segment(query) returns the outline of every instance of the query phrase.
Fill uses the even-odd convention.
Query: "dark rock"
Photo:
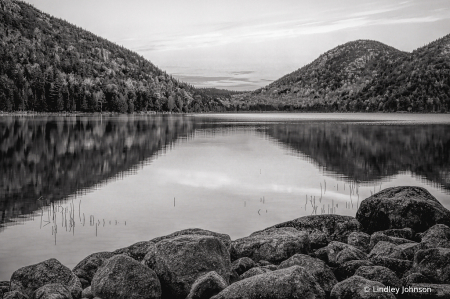
[[[203,275],[196,279],[192,286],[189,294],[185,299],[208,299],[217,294],[221,291],[227,287],[227,282],[219,275],[214,271],[212,271],[204,275]]]
[[[331,238],[329,237],[327,233],[319,231],[312,231],[308,233],[310,234],[309,235],[311,246],[312,249],[316,249],[321,248],[325,246],[329,243]]]
[[[362,201],[355,218],[361,223],[363,231],[372,234],[373,232],[391,229],[401,229],[407,227],[411,228],[416,232],[422,232],[434,225],[439,223],[443,224],[450,225],[450,211],[443,207],[436,198],[429,193],[426,189],[419,187],[404,186],[385,189],[377,193]]]
[[[232,260],[247,256],[257,262],[260,260],[265,260],[274,263],[278,263],[297,253],[310,253],[310,243],[308,233],[299,231],[293,228],[287,227],[283,228],[275,228],[251,234],[250,236],[239,239],[232,242]]]
[[[0,281],[0,298],[2,298],[4,294],[10,291],[10,282],[8,281]]]
[[[437,224],[432,227],[425,232],[422,236],[421,241],[423,248],[424,249],[441,247],[439,248],[450,248],[450,229],[447,225],[441,224]]]
[[[91,286],[90,286],[86,288],[82,291],[82,298],[85,298],[90,299],[94,298],[94,296],[92,292]]]
[[[29,297],[23,293],[19,291],[15,290],[17,291],[13,291],[7,292],[5,293],[2,298],[5,299],[29,299]]]
[[[344,263],[338,266],[334,271],[334,273],[339,282],[340,281],[341,281],[353,276],[357,269],[358,269],[362,266],[371,266],[375,265],[371,262],[367,260],[353,260]]]
[[[76,275],[68,268],[63,265],[56,259],[50,259],[43,262],[33,265],[21,268],[14,272],[11,278],[11,290],[13,291],[17,290],[22,292],[30,298],[35,290],[47,284],[56,283],[61,283],[69,290],[73,298],[76,299],[80,298],[82,290],[80,281]]]
[[[267,229],[286,227],[292,227],[300,231],[305,231],[311,233],[324,233],[327,239],[326,243],[334,241],[346,242],[349,234],[354,231],[360,231],[360,224],[354,217],[331,214],[325,215],[311,215],[298,218],[293,220],[278,224]],[[323,235],[317,234],[312,238],[318,241],[317,245],[321,247],[319,243],[323,243]]]
[[[275,265],[271,264],[266,266],[262,266],[259,268],[267,269],[273,271],[277,270],[279,268]]]
[[[431,283],[431,282],[427,277],[420,273],[412,273],[402,278],[402,285],[404,286],[408,286],[414,283]]]
[[[325,293],[320,286],[310,274],[303,267],[297,266],[292,267],[258,275],[242,280],[231,285],[210,299],[271,299],[280,298],[299,299],[308,298],[325,299]]]
[[[428,299],[450,299],[450,284],[438,284],[418,283],[414,283],[404,288],[404,293],[398,297],[404,299],[415,298]]]
[[[314,256],[325,261],[328,265],[336,266],[347,261],[345,259],[354,260],[366,259],[366,254],[357,248],[351,245],[342,242],[332,241],[325,247],[319,249],[314,252]],[[344,249],[345,249],[343,254],[339,255]]]
[[[395,237],[388,236],[381,232],[377,232],[373,234],[372,234],[370,238],[370,242],[369,247],[371,251],[374,248],[378,242],[383,241],[391,243],[396,245],[408,243],[411,243],[412,241],[408,239],[399,238]]]
[[[405,259],[411,260],[414,258],[415,254],[418,250],[422,249],[422,245],[419,243],[404,243],[406,244],[401,244],[396,246],[396,248],[407,258]]]
[[[273,265],[273,264],[267,261],[261,260],[259,261],[258,261],[257,265],[260,266],[266,266]]]
[[[150,298],[161,298],[161,286],[159,281],[155,272],[128,256],[124,255],[116,255],[105,261],[102,266],[98,269],[93,278],[91,288],[93,295],[103,299],[107,299]]]
[[[256,275],[263,274],[268,272],[272,272],[272,270],[265,268],[260,267],[256,267],[247,271],[241,275],[240,276],[240,280],[242,280]]]
[[[147,253],[142,263],[155,271],[159,278],[162,286],[163,298],[168,298],[172,299],[185,298],[188,294],[193,284],[197,278],[211,271],[215,271],[228,283],[231,273],[231,265],[229,251],[221,240],[214,236],[200,235],[181,235],[169,239],[165,239],[156,243],[155,250]]]
[[[244,258],[240,258],[232,262],[231,267],[232,270],[234,270],[240,275],[252,268],[256,266],[255,262],[251,259],[247,257],[242,257]]]
[[[402,250],[401,250],[395,245],[391,243],[384,241],[379,241],[375,246],[370,252],[368,257],[370,258],[375,257],[386,257],[398,259],[408,259],[405,255]]]
[[[375,256],[368,259],[375,265],[382,266],[386,267],[390,269],[394,272],[396,273],[397,277],[403,277],[403,275],[406,271],[410,270],[413,264],[412,262],[408,260],[398,259],[388,257],[380,256]]]
[[[336,262],[338,265],[352,260],[362,260],[367,259],[367,254],[355,247],[355,248],[350,247],[346,247],[341,251],[338,254],[336,258]]]
[[[303,267],[307,272],[313,276],[325,292],[329,294],[334,285],[338,282],[334,274],[330,268],[322,260],[315,258],[302,254],[296,254],[287,260],[283,261],[278,267],[278,269],[282,269],[290,267],[295,265]]]
[[[399,288],[403,285],[401,281],[392,270],[382,266],[362,266],[356,271],[354,275],[360,276],[372,281],[377,281],[387,286]]]
[[[222,241],[228,250],[230,250],[231,243],[231,239],[229,235],[210,231],[198,228],[191,228],[189,229],[181,230],[168,235],[155,238],[151,240],[152,242],[156,243],[162,240],[171,239],[178,236],[187,235],[194,235],[211,236],[215,237]]]
[[[127,247],[115,250],[113,253],[116,254],[124,254],[131,257],[132,258],[139,262],[143,260],[148,251],[153,250],[151,249],[155,246],[154,242],[148,241],[141,241],[143,242],[139,242]]]
[[[351,245],[365,252],[369,251],[370,238],[372,238],[368,234],[361,232],[353,232],[351,233],[350,233],[347,240],[347,244]]]
[[[235,283],[236,282],[240,280],[240,276],[239,275],[236,271],[232,270],[231,271],[229,280],[229,284]]]
[[[413,230],[410,228],[403,228],[401,229],[390,229],[382,231],[380,232],[387,236],[405,239],[412,240],[413,240],[414,234]]]
[[[395,299],[396,297],[391,293],[374,292],[374,290],[386,287],[381,283],[377,282],[366,279],[360,276],[353,276],[335,285],[331,292],[330,299],[366,299],[370,298],[377,299]]]
[[[78,263],[72,270],[75,275],[79,278],[83,289],[89,286],[98,268],[103,265],[106,260],[114,256],[115,254],[111,252],[97,252],[99,253],[94,253],[88,256]]]
[[[35,291],[33,295],[33,299],[70,299],[74,298],[71,295],[71,294],[67,288],[60,283],[51,283],[53,284],[48,284],[41,287]]]
[[[450,249],[446,248],[433,248],[431,249],[423,250],[419,250],[416,254],[414,258],[413,271],[424,275],[429,278],[432,282],[439,283],[450,283]]]

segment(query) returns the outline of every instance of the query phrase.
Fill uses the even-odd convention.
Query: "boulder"
[[[311,238],[324,244],[323,235],[324,233],[327,240],[325,244],[334,241],[346,242],[349,234],[355,231],[360,231],[360,224],[354,217],[331,214],[325,215],[311,215],[298,218],[293,220],[278,224],[268,228],[269,229],[287,227],[292,227],[300,231],[305,231],[311,234],[316,234]],[[320,244],[318,244],[321,248]]]
[[[422,236],[421,240],[422,248],[424,249],[441,247],[439,248],[450,248],[450,229],[447,225],[441,224],[437,224],[428,229]]]
[[[351,247],[347,247],[340,251],[336,257],[336,262],[338,265],[352,260],[362,260],[367,259],[367,254],[360,250],[361,249]]]
[[[139,262],[143,260],[148,251],[152,250],[153,247],[154,249],[155,244],[154,242],[148,241],[141,241],[143,242],[139,242],[127,247],[115,250],[113,253],[116,254],[124,254],[131,257],[132,258]]]
[[[372,281],[376,281],[388,286],[399,288],[403,285],[401,281],[392,270],[382,266],[363,266],[357,269],[354,275],[360,276]]]
[[[295,265],[303,267],[308,273],[312,275],[326,293],[329,294],[334,285],[338,282],[335,276],[330,267],[329,267],[321,260],[307,255],[301,254],[297,254],[282,262],[278,267],[278,269],[282,269],[294,266]]]
[[[374,265],[383,266],[388,268],[394,272],[397,276],[398,277],[403,277],[404,273],[411,269],[411,268],[413,264],[412,262],[408,260],[392,258],[383,256],[374,256],[369,259]]]
[[[335,285],[330,294],[330,299],[367,299],[371,298],[376,299],[395,299],[396,297],[391,293],[376,292],[381,288],[383,288],[386,286],[381,283],[363,278],[363,277],[355,275]]]
[[[417,251],[422,249],[422,245],[419,243],[404,243],[406,244],[401,244],[396,246],[396,248],[400,253],[401,251],[402,255],[406,257],[406,259],[411,260],[413,260],[414,256]]]
[[[344,263],[338,266],[334,271],[334,273],[338,281],[342,281],[352,276],[353,276],[357,269],[358,269],[362,266],[371,266],[375,265],[371,262],[367,260],[353,260]]]
[[[380,232],[387,236],[405,239],[412,240],[413,240],[414,234],[413,230],[410,228],[403,228],[399,229],[390,229],[382,231]]]
[[[395,245],[391,243],[384,241],[379,241],[375,246],[370,252],[368,257],[370,258],[375,257],[388,257],[398,259],[407,259],[407,258],[403,252]]]
[[[413,283],[403,289],[404,293],[397,298],[406,299],[411,299],[415,298],[426,299],[450,299],[450,284],[440,284],[418,283]]]
[[[404,286],[408,286],[414,283],[431,283],[431,282],[427,277],[422,274],[418,273],[412,273],[408,275],[407,275],[402,278],[402,285]]]
[[[32,298],[35,299],[70,299],[74,298],[71,295],[71,294],[67,288],[60,283],[51,283],[53,284],[48,284],[41,287],[35,291]]]
[[[24,267],[17,270],[12,274],[10,283],[11,292],[16,290],[22,292],[29,297],[31,297],[34,291],[47,284],[56,283],[60,283],[68,289],[74,299],[80,298],[82,290],[80,280],[70,269],[63,265],[57,260],[53,258],[34,265]]]
[[[186,235],[194,235],[211,236],[215,237],[222,241],[229,251],[231,244],[231,240],[230,236],[226,234],[218,233],[211,231],[198,228],[189,228],[191,229],[187,229],[175,232],[171,234],[155,238],[151,240],[152,242],[156,243],[162,240],[169,239],[179,236]]]
[[[293,266],[288,268],[265,273],[242,280],[231,285],[210,299],[267,299],[288,298],[293,299],[308,298],[325,299],[325,293],[320,286],[310,274],[303,267],[297,266]]]
[[[2,298],[4,294],[10,291],[10,282],[8,281],[0,281],[0,298]]]
[[[336,241],[332,241],[325,247],[319,249],[314,252],[314,256],[320,259],[333,266],[336,266],[345,262],[349,260],[359,260],[367,258],[366,254],[357,248],[351,245],[344,243]],[[339,255],[343,250],[343,254]]]
[[[75,275],[79,278],[83,288],[85,288],[89,286],[98,268],[103,265],[104,261],[114,256],[115,254],[111,252],[97,252],[99,253],[94,253],[88,256],[78,263],[72,270]]]
[[[93,295],[105,299],[121,299],[134,298],[159,299],[161,296],[161,286],[159,281],[155,272],[128,256],[124,255],[117,255],[105,261],[102,266],[98,269],[93,278],[91,288]]]
[[[242,280],[256,275],[263,274],[268,272],[272,272],[272,270],[266,268],[260,267],[256,267],[247,271],[240,276],[240,280]]]
[[[429,278],[432,282],[437,283],[450,283],[450,249],[446,248],[431,248],[433,249],[419,250],[414,257],[414,262],[412,271],[422,274]]]
[[[227,287],[227,282],[219,275],[214,271],[213,271],[201,276],[194,282],[188,295],[185,299],[208,299],[217,294],[221,291]]]
[[[94,296],[92,292],[91,286],[90,286],[86,288],[82,291],[82,298],[85,298],[90,299],[94,298]]]
[[[6,299],[29,299],[29,297],[23,293],[19,291],[15,290],[17,291],[12,291],[4,293],[3,297],[1,298]]]
[[[244,258],[240,258],[232,262],[231,267],[231,269],[235,271],[240,275],[252,268],[255,267],[256,267],[256,263],[251,259],[247,257],[242,257]]]
[[[356,219],[361,223],[363,231],[372,234],[373,232],[391,229],[401,229],[407,227],[411,228],[416,232],[422,232],[436,224],[443,224],[450,225],[450,211],[440,204],[438,200],[425,189],[420,187],[402,186],[385,189],[377,193],[362,201],[356,215]]]
[[[155,271],[161,283],[163,298],[168,298],[172,299],[185,298],[189,293],[194,282],[201,276],[209,272],[214,271],[224,279],[228,284],[231,273],[231,265],[229,251],[222,241],[216,237],[204,235],[180,235],[175,237],[162,240],[156,243],[155,250],[148,252],[142,263]]]
[[[361,232],[353,232],[351,233],[350,233],[347,240],[347,244],[351,245],[359,249],[364,252],[369,252],[369,248],[370,240],[371,236],[365,233]]]
[[[406,239],[395,237],[385,235],[383,232],[376,232],[370,236],[370,240],[369,249],[372,250],[377,243],[381,241],[383,241],[391,243],[396,245],[408,243],[411,243],[412,241],[408,239]]]
[[[278,263],[297,253],[310,253],[310,242],[308,233],[299,231],[293,228],[286,227],[284,228],[275,228],[251,234],[250,236],[232,241],[232,247],[231,254],[233,260],[243,257],[248,257],[257,262],[261,260],[265,260],[274,263]]]

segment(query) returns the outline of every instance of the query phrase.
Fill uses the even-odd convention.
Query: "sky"
[[[136,52],[178,79],[198,87],[213,87],[234,90],[255,90],[311,62],[320,55],[341,44],[360,39],[376,40],[404,51],[411,51],[450,33],[450,0],[444,0],[280,0],[126,0],[25,0],[42,11],[67,21]]]

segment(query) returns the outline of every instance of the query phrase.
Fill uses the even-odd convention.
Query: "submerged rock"
[[[32,298],[35,299],[73,299],[68,289],[60,283],[54,283],[52,284],[48,284],[41,287],[35,291]]]
[[[55,259],[50,259],[43,262],[21,268],[13,273],[11,280],[11,291],[20,291],[29,297],[31,297],[34,291],[47,284],[60,283],[68,289],[74,299],[80,298],[82,290],[79,278],[68,268]]]
[[[83,288],[85,288],[90,285],[93,278],[98,268],[103,265],[106,260],[114,256],[115,254],[111,252],[97,252],[99,253],[94,253],[88,256],[78,263],[72,270],[75,275],[79,278]]]
[[[189,293],[186,299],[208,299],[217,294],[228,286],[227,282],[219,275],[215,271],[211,271],[211,272],[199,277],[193,284]]]
[[[375,292],[380,288],[386,287],[382,283],[366,279],[360,276],[355,275],[335,285],[331,292],[330,297],[332,299],[367,299],[371,298],[376,299],[393,299],[397,298],[391,293]]]
[[[239,239],[232,242],[232,250],[231,252],[233,260],[244,257],[248,257],[257,262],[263,260],[274,263],[278,263],[288,258],[297,253],[310,253],[310,241],[307,232],[301,232],[293,228],[285,227],[287,228],[275,228],[251,234],[250,236]]]
[[[443,224],[450,225],[450,211],[440,204],[438,200],[425,189],[418,187],[403,186],[384,189],[377,193],[362,201],[355,218],[361,223],[363,231],[372,234],[373,232],[391,229],[401,229],[407,227],[411,228],[417,232],[422,232],[436,224]]]
[[[93,295],[105,299],[129,299],[134,298],[159,299],[161,296],[161,285],[155,272],[128,256],[124,255],[117,255],[107,260],[98,270],[93,277],[91,288]]]

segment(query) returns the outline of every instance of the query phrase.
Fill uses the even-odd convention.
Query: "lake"
[[[306,215],[331,213],[354,216],[362,200],[384,188],[402,185],[423,186],[450,210],[450,118],[448,114],[326,114],[264,113],[259,114],[219,114],[120,116],[0,116],[0,266],[0,280],[9,280],[12,273],[19,268],[54,257],[71,269],[88,254],[100,251],[110,251],[182,229],[196,227],[228,234],[235,240],[272,225]]]

